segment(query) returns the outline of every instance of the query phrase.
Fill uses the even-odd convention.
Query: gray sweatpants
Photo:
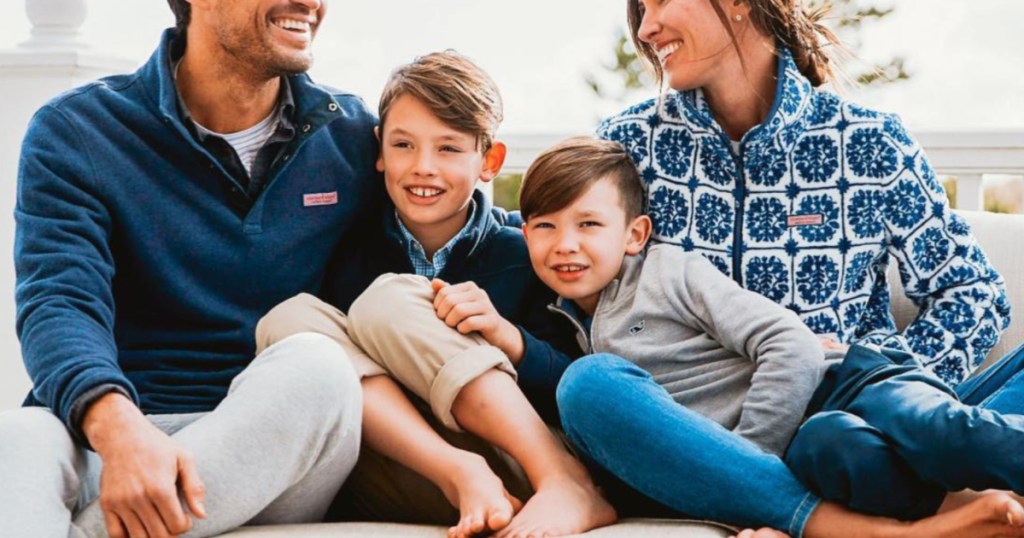
[[[198,520],[187,536],[213,536],[245,524],[301,523],[319,521],[356,461],[359,449],[362,399],[359,380],[339,345],[325,336],[307,333],[291,336],[263,351],[232,383],[227,396],[213,412],[176,415],[150,415],[148,419],[194,455],[200,478],[206,487],[207,519]],[[97,499],[102,462],[97,454],[74,443],[64,425],[47,409],[27,408],[0,413],[0,518],[5,536],[58,537],[107,536],[102,512]]]

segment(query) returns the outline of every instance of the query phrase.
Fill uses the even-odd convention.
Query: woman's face
[[[636,0],[642,16],[637,36],[653,48],[662,67],[666,81],[675,90],[686,90],[707,86],[718,76],[731,71],[723,68],[727,62],[738,62],[739,58],[732,44],[732,39],[711,3],[720,0]],[[741,24],[748,24],[746,4],[736,5],[732,2],[725,2],[723,8],[735,31],[739,31],[734,15],[741,14]]]

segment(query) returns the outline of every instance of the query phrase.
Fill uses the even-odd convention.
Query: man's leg
[[[61,421],[48,410],[41,408],[26,408],[0,413],[0,518],[5,536],[55,537],[95,535],[71,528],[72,516],[82,497],[94,499],[98,490],[99,461],[95,454],[76,444]],[[94,532],[104,532],[102,516],[98,528]]]
[[[201,479],[206,487],[207,519],[196,519],[188,536],[213,536],[246,524],[298,523],[319,521],[355,463],[360,441],[361,392],[357,377],[338,344],[319,334],[300,334],[285,339],[264,351],[232,383],[228,395],[215,410],[173,433],[172,438],[194,454]],[[76,517],[76,522],[102,519],[98,502],[93,502]]]

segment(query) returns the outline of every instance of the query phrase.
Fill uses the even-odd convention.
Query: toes
[[[1024,509],[1019,502],[1009,497],[1006,502],[1006,519],[1009,524],[1014,527],[1024,527]]]
[[[466,516],[461,519],[457,527],[457,534],[456,538],[468,538],[473,535],[472,526],[473,521],[472,516]]]
[[[487,529],[494,531],[499,530],[508,526],[512,520],[513,514],[510,508],[504,508],[500,509],[493,509],[487,518]]]
[[[475,514],[467,520],[467,530],[470,535],[477,534],[485,530],[485,519],[478,514]]]
[[[504,495],[507,501],[509,501],[512,506],[513,514],[517,514],[523,508],[524,504],[521,500],[505,491]]]
[[[495,538],[513,538],[521,535],[521,530],[517,525],[511,524],[503,529],[496,533]]]

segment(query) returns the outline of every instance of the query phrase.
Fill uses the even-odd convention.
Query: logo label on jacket
[[[338,194],[336,190],[332,192],[320,193],[311,193],[303,195],[303,203],[304,207],[322,206],[329,205],[334,205],[338,203]]]
[[[790,215],[787,219],[787,227],[798,227],[816,225],[822,225],[824,222],[824,215],[819,213],[820,214]]]

